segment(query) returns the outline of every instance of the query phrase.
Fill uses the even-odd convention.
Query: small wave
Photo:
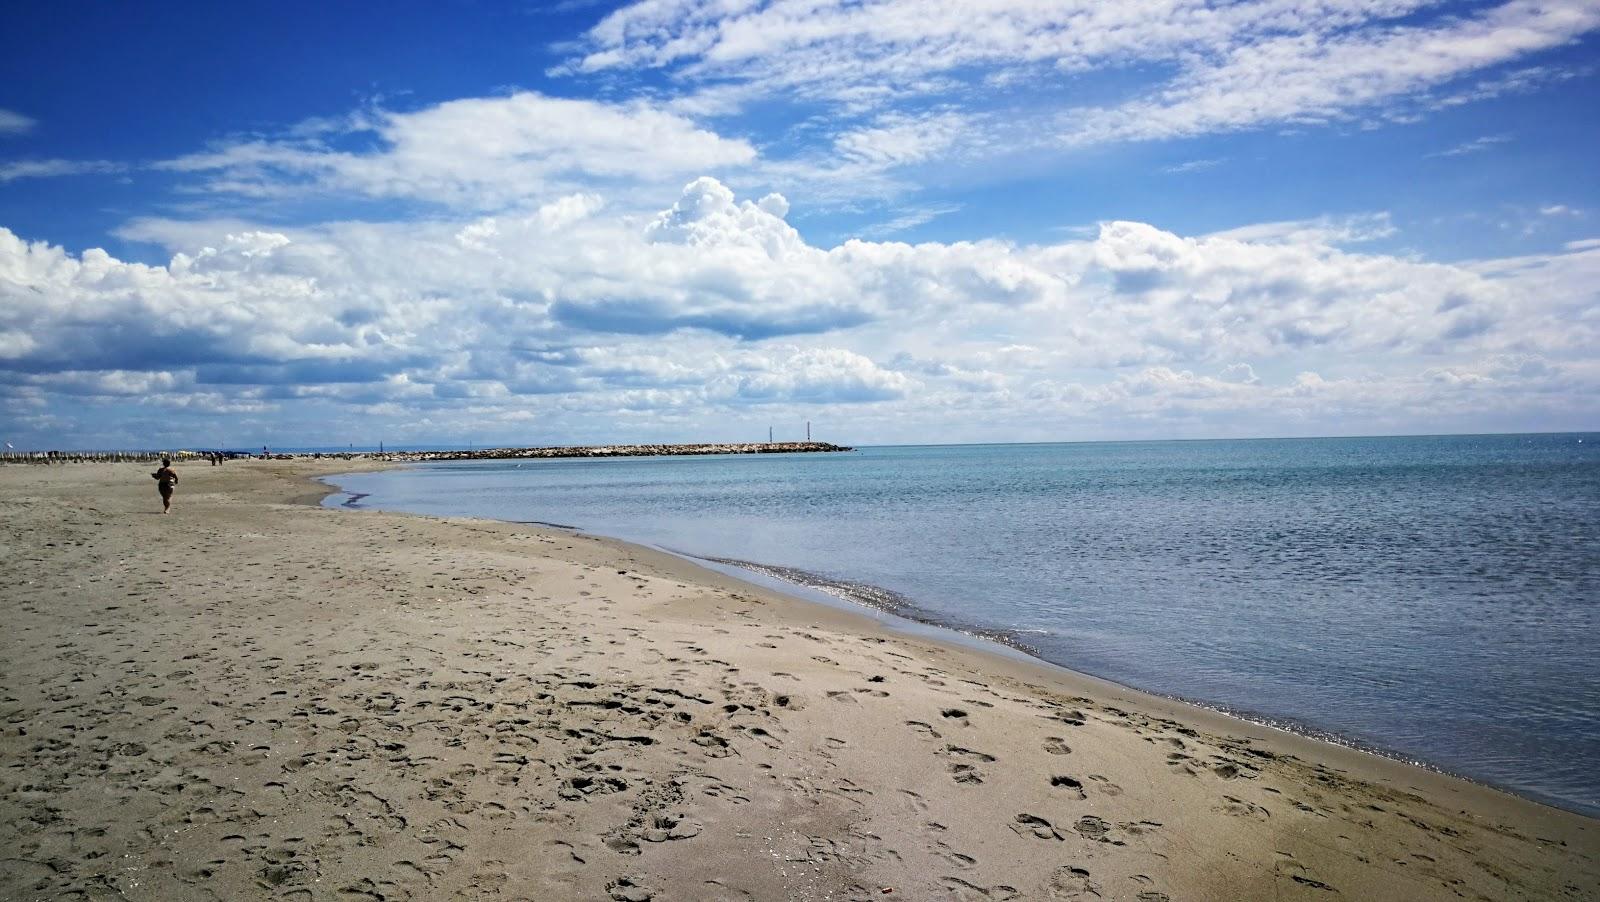
[[[740,568],[816,590],[837,598],[862,604],[884,611],[898,614],[914,607],[907,596],[886,588],[866,583],[830,577],[797,568],[753,562],[740,559],[701,555],[690,555],[698,559]]]
[[[538,520],[515,520],[511,522],[523,525],[530,525],[541,526],[576,531],[582,531],[580,527],[570,525]]]
[[[1045,630],[1002,630],[955,621],[918,606],[906,595],[887,588],[868,583],[832,577],[792,567],[754,562],[739,559],[675,552],[692,558],[751,571],[765,576],[808,588],[845,601],[855,603],[905,619],[954,631],[976,638],[1003,645],[1043,660],[1040,650],[1021,639],[1020,633],[1049,633]]]
[[[1317,727],[1297,719],[1263,714],[1256,711],[1210,702],[1179,694],[1163,693],[1129,687],[1148,694],[1170,699],[1228,716],[1234,719],[1365,753],[1403,763],[1436,773],[1444,774],[1480,785],[1492,786],[1496,784],[1451,770],[1412,755],[1342,733]]]

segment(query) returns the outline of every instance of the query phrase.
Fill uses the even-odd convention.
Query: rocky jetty
[[[666,444],[509,448],[433,451],[393,451],[380,455],[386,459],[406,461],[429,461],[503,459],[588,458],[662,456],[845,452],[855,449],[824,442],[771,442],[760,443]]]

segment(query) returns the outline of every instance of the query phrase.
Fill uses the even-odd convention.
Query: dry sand
[[[184,467],[173,515],[163,517],[147,466],[0,467],[0,613],[0,897],[8,899],[865,899],[1596,899],[1598,823],[1452,778],[1240,722],[1061,671],[893,633],[863,616],[796,601],[625,543],[509,524],[319,509],[306,476],[349,464],[257,462]]]

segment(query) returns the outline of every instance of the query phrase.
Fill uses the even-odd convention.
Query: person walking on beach
[[[162,457],[160,468],[151,474],[153,478],[157,480],[158,489],[162,499],[163,507],[162,513],[167,514],[170,510],[171,499],[178,481],[178,476],[171,466],[171,459]]]

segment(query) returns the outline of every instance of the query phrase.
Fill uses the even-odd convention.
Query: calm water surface
[[[1047,660],[1126,684],[1364,743],[1590,814],[1600,816],[1600,631],[1600,434],[866,448],[849,454],[448,463],[334,479],[369,508],[564,524],[687,553],[793,569],[803,582],[889,589],[864,600],[897,605],[905,615],[972,631],[1007,635]]]

